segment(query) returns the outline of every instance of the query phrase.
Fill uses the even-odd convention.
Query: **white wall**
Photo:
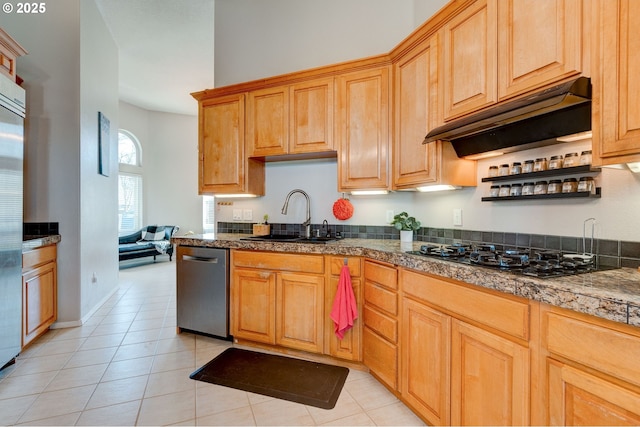
[[[387,52],[445,4],[445,0],[385,1],[354,0],[347,2],[338,0],[326,2],[283,0],[265,2],[258,0],[217,0],[216,5],[216,86],[224,85]],[[345,224],[386,225],[386,210],[409,210],[428,227],[454,228],[452,221],[452,208],[463,208],[463,229],[582,236],[582,221],[590,216],[598,219],[597,237],[617,240],[640,241],[640,176],[631,174],[628,170],[605,169],[596,180],[604,193],[600,200],[566,200],[515,202],[480,202],[491,184],[480,182],[490,164],[514,161],[567,152],[563,146],[555,146],[478,162],[478,187],[440,194],[394,193],[386,196],[350,197],[355,209],[354,217]],[[337,197],[337,175],[335,161],[267,164],[266,196],[252,200],[235,200],[233,206],[218,207],[218,221],[232,221],[232,208],[253,209],[255,222],[267,211],[273,222],[303,222],[304,213],[290,211],[288,216],[281,216],[280,211],[287,192],[294,188],[301,188],[310,193],[312,201],[312,220],[319,222],[326,218],[333,223],[339,222],[331,215],[331,206]]]
[[[25,133],[25,222],[59,222],[62,240],[58,247],[58,322],[63,323],[76,323],[91,310],[93,304],[117,287],[117,244],[114,238],[109,250],[111,230],[115,221],[117,198],[113,198],[116,183],[114,174],[107,178],[97,176],[97,111],[105,111],[117,127],[117,74],[105,75],[117,61],[113,43],[100,18],[96,15],[93,1],[59,0],[43,14],[0,14],[0,25],[28,51],[28,55],[18,59],[18,73],[24,80],[28,105]],[[93,286],[89,286],[90,276],[95,270],[99,281]],[[114,255],[102,257],[102,250]],[[88,55],[86,61],[80,58],[83,52]],[[87,23],[80,24],[81,16]]]
[[[80,266],[81,318],[86,318],[118,285],[118,266],[117,243],[115,237],[118,233],[118,218],[117,214],[118,198],[117,167],[118,91],[118,50],[102,18],[94,1],[81,1],[80,6],[80,79],[81,135],[79,156],[80,170]],[[108,171],[108,177],[98,173],[99,154],[98,121],[98,111],[102,112],[110,121],[109,131],[110,135],[107,158],[108,164],[104,164]]]
[[[197,117],[184,115],[149,111],[120,101],[120,127],[134,134],[142,145],[143,155],[142,159],[144,195],[143,224],[178,225],[182,234],[190,230],[198,233],[202,232],[202,197],[198,195],[197,162]]]
[[[215,87],[296,71],[386,53],[407,36],[414,28],[413,0],[322,0],[216,0],[215,8]],[[430,3],[445,3],[439,0]]]

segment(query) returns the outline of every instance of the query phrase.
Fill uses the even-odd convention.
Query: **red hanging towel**
[[[358,316],[357,306],[352,287],[349,269],[346,262],[341,271],[332,310],[330,316],[334,323],[335,334],[339,339],[343,339],[345,332],[353,326],[355,320]]]

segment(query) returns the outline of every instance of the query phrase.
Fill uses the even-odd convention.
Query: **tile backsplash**
[[[473,230],[435,228],[423,227],[415,233],[414,240],[441,244],[464,243],[494,243],[498,249],[531,249],[562,250],[568,252],[584,252],[583,239],[579,237],[483,231]],[[619,241],[602,239],[595,239],[593,243],[593,252],[597,254],[600,265],[635,268],[640,267],[640,242]],[[327,229],[333,237],[338,231],[343,238],[382,239],[399,239],[399,231],[390,226],[351,225],[331,224],[327,227],[320,224],[311,224],[311,230],[320,230],[321,235],[326,235]],[[253,223],[218,222],[218,233],[252,234]],[[293,235],[303,233],[301,224],[271,223],[271,234],[284,234]],[[587,238],[586,245],[586,251],[591,252],[591,242]]]

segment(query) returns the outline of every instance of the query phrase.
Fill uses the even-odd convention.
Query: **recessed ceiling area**
[[[197,101],[190,96],[191,92],[214,87],[214,0],[190,0],[186,1],[166,0],[96,0],[97,5],[110,31],[119,50],[119,95],[121,100],[148,110],[191,115],[197,115]]]

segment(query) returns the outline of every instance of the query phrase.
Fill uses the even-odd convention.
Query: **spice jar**
[[[490,188],[490,197],[497,197],[499,196],[500,186],[498,185],[492,185]]]
[[[576,192],[578,187],[578,183],[576,178],[568,178],[563,181],[562,188],[562,193],[571,193]]]
[[[563,164],[563,156],[561,155],[556,155],[551,157],[548,164],[548,168],[549,170],[558,169],[562,168]]]
[[[571,167],[578,166],[579,158],[577,153],[569,153],[565,155],[563,163],[563,167]]]
[[[494,165],[493,165],[489,167],[488,176],[491,178],[497,177],[498,175],[498,167]]]
[[[521,196],[522,194],[522,184],[516,183],[511,185],[509,196]]]
[[[510,171],[510,175],[514,175],[522,173],[522,169],[521,164],[520,162],[514,162],[511,167]]]
[[[509,164],[501,164],[499,170],[499,176],[508,176],[510,172],[510,169]]]
[[[509,185],[501,185],[499,191],[499,197],[503,197],[511,195],[510,194],[510,190],[511,186]]]
[[[534,195],[535,185],[533,182],[525,182],[522,187],[522,195]]]
[[[592,161],[592,153],[591,149],[586,151],[582,151],[581,154],[579,164],[582,165],[591,165]]]
[[[534,190],[534,194],[537,195],[542,195],[547,193],[547,189],[548,185],[547,181],[538,181],[535,183]]]
[[[532,160],[526,160],[523,165],[522,169],[522,173],[530,173],[534,171],[534,161]]]
[[[561,192],[562,190],[562,184],[561,180],[557,179],[555,180],[550,180],[548,185],[547,188],[547,194],[557,194]]]
[[[547,170],[547,159],[545,158],[537,158],[534,163],[534,167],[533,171],[536,172]]]
[[[580,192],[588,192],[592,194],[596,193],[595,192],[595,182],[593,178],[591,177],[581,177],[579,181],[577,191]]]

